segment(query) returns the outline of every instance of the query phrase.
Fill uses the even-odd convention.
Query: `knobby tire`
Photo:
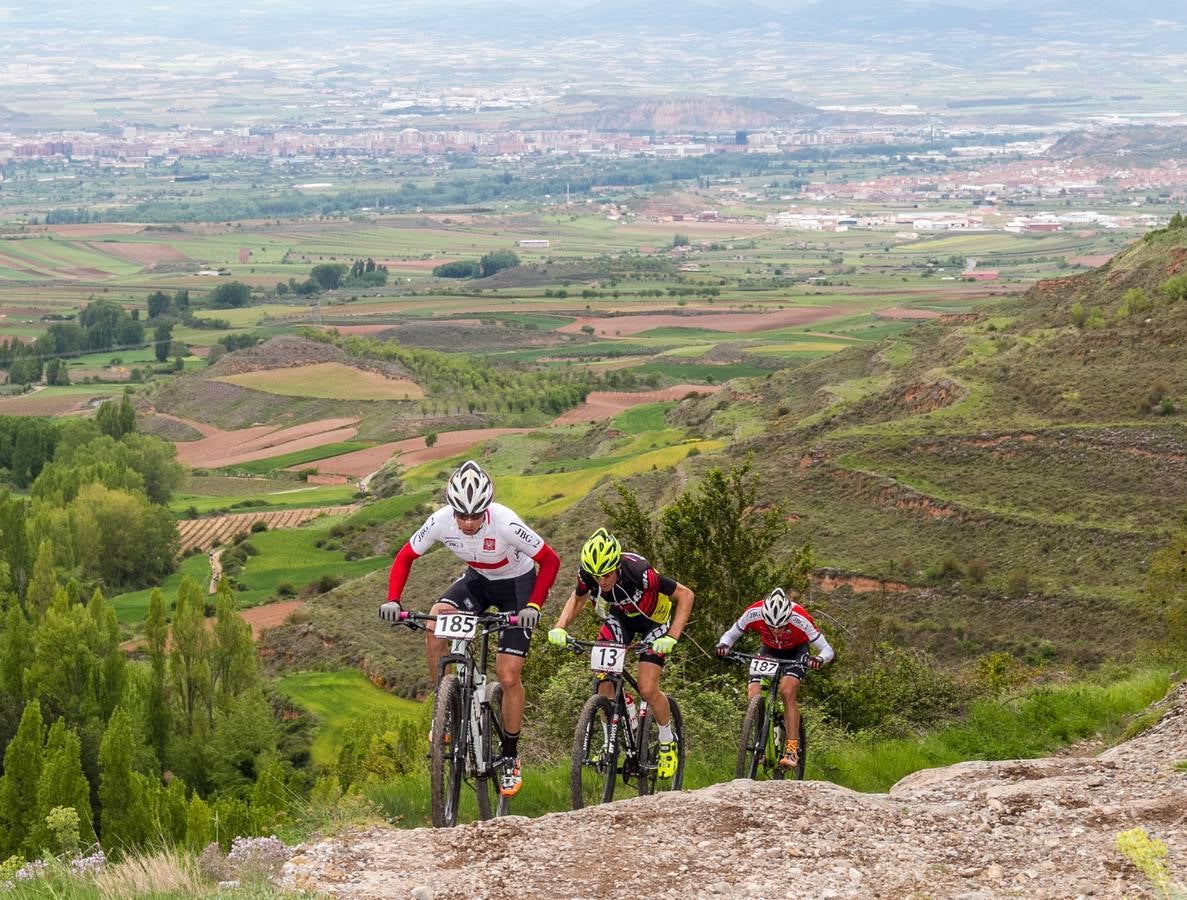
[[[623,730],[628,724],[624,716],[620,722],[616,743],[607,747],[607,737],[613,715],[614,701],[595,692],[586,702],[577,720],[572,751],[570,781],[572,809],[580,809],[589,804],[610,802],[613,798],[616,783],[619,753],[624,738]]]
[[[735,770],[735,778],[755,779],[766,749],[765,698],[761,692],[750,700],[743,722]]]
[[[433,738],[430,757],[431,820],[434,827],[451,827],[457,824],[459,803],[467,751],[465,738],[467,730],[462,713],[462,686],[455,674],[443,676],[438,686],[433,722]]]
[[[668,790],[681,790],[685,761],[685,749],[682,718],[678,702],[669,695],[670,721],[677,744],[677,767],[672,779],[659,779],[656,769],[659,743],[659,726],[651,715],[648,719],[647,732],[640,748],[638,788],[640,796]]]

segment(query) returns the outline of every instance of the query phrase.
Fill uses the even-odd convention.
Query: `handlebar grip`
[[[513,627],[518,625],[518,621],[519,617],[516,615],[510,615],[508,618],[509,625]]]
[[[408,611],[402,611],[398,615],[397,619],[402,622],[407,620],[410,615]]]

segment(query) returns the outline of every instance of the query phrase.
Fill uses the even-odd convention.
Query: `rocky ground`
[[[1176,766],[1187,758],[1187,686],[1180,686],[1164,702],[1166,711],[1158,724],[1138,737],[1098,756],[968,763],[913,774],[882,795],[860,794],[823,782],[757,783],[737,780],[694,792],[635,799],[531,820],[513,817],[446,830],[394,830],[375,828],[303,846],[285,868],[286,885],[348,898],[619,898],[703,896],[781,898],[803,894],[820,898],[859,897],[1046,898],[1155,896],[1149,881],[1115,849],[1116,834],[1139,825],[1168,846],[1172,872],[1187,877],[1187,774]]]

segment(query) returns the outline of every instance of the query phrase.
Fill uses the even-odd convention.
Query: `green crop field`
[[[411,380],[386,377],[382,374],[334,362],[328,362],[302,366],[263,370],[236,375],[224,376],[212,379],[270,393],[285,396],[348,400],[396,400],[419,399],[425,396],[422,388]]]
[[[398,697],[372,684],[362,672],[351,669],[338,671],[297,673],[284,676],[274,683],[277,690],[298,706],[318,717],[318,726],[312,749],[314,763],[331,766],[336,761],[346,735],[367,714],[390,711],[417,718],[421,712],[421,704]]]

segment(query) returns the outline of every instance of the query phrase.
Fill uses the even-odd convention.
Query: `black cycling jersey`
[[[645,558],[633,553],[623,553],[618,569],[618,578],[614,587],[606,594],[601,593],[597,578],[584,570],[580,570],[575,592],[579,598],[592,593],[595,599],[608,603],[608,612],[627,617],[641,616],[658,623],[664,623],[670,619],[672,608],[670,597],[677,585],[676,581],[658,573]]]

